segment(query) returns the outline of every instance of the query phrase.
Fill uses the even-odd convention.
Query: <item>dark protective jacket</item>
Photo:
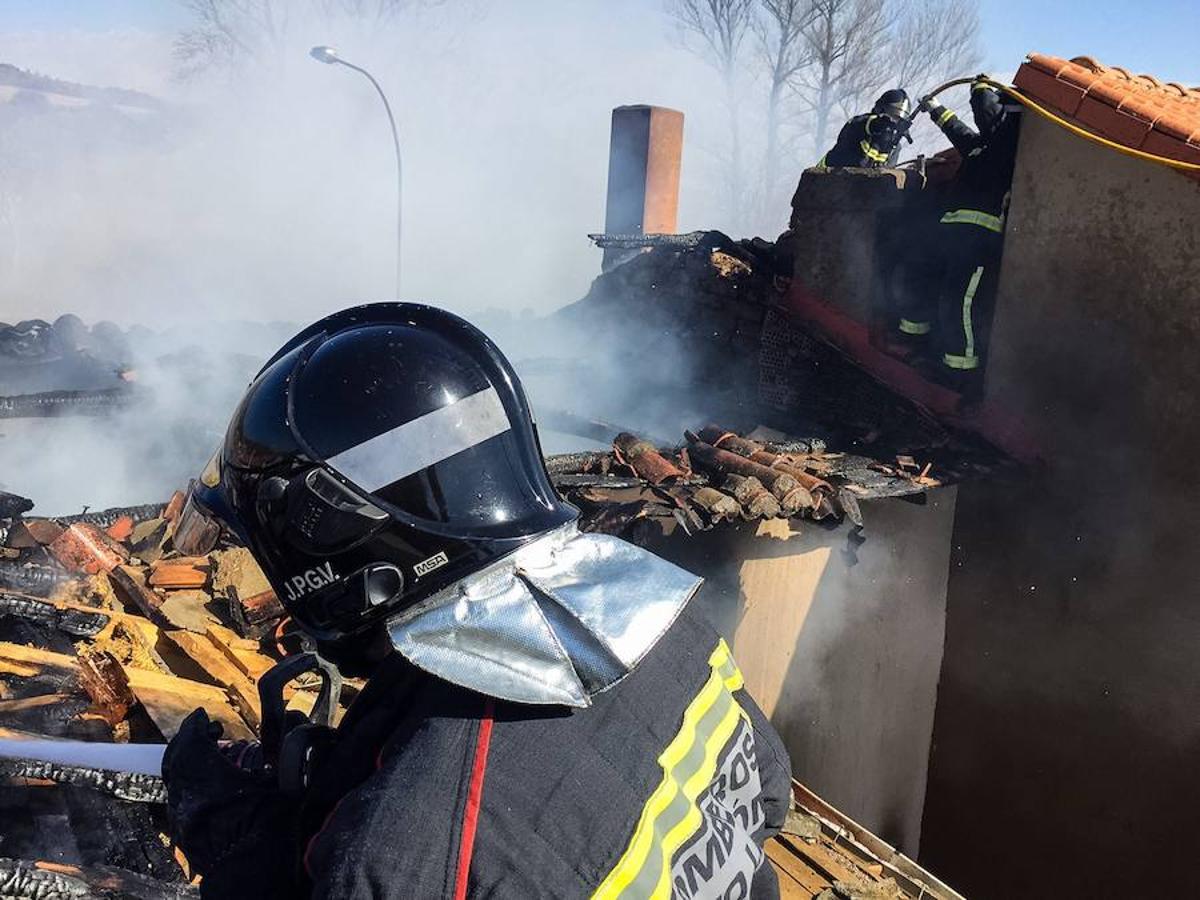
[[[1015,166],[1020,114],[1003,107],[997,92],[977,85],[972,91],[971,104],[978,131],[966,124],[952,111],[938,104],[929,106],[929,114],[962,156],[962,163],[948,196],[946,210],[957,209],[980,211],[997,217],[1003,216]]]
[[[777,897],[778,886],[761,844],[780,829],[790,802],[790,764],[779,738],[748,694],[727,648],[689,607],[635,670],[586,709],[523,706],[487,698],[431,677],[394,654],[374,676],[339,728],[339,738],[288,830],[281,829],[276,843],[232,859],[205,879],[224,896],[310,896],[331,898],[536,897],[642,897],[668,884],[674,897]]]
[[[824,155],[817,165],[821,168],[849,167],[870,168],[887,166],[895,163],[901,136],[896,121],[885,115],[871,113],[854,116],[841,129],[834,147]]]

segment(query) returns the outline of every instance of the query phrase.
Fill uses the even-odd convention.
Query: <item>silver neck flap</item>
[[[612,536],[581,533],[573,522],[523,547],[515,553],[441,591],[387,622],[392,645],[415,665],[444,680],[493,697],[523,703],[589,707],[592,697],[626,677],[665,633],[702,583],[700,578],[640,548]]]

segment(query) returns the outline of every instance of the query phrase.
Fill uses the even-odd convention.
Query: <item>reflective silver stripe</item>
[[[328,464],[361,488],[372,492],[477,445],[508,430],[511,426],[501,400],[494,388],[489,387],[373,437],[330,458]]]
[[[962,209],[946,212],[939,221],[944,224],[973,224],[998,233],[1002,232],[1004,223],[1004,217],[976,210]]]

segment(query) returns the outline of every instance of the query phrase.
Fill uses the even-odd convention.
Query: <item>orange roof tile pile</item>
[[[1041,104],[1088,130],[1129,147],[1183,162],[1200,164],[1200,88],[1189,88],[1176,83],[1164,83],[1149,75],[1135,75],[1122,68],[1105,66],[1088,57],[1077,57],[1071,60],[1035,53],[1019,69],[1014,82],[1016,87]]]

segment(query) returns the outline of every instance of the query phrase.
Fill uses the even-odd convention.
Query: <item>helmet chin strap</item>
[[[438,677],[483,694],[515,702],[587,707],[594,695],[608,689],[630,673],[668,629],[702,583],[700,578],[631,544],[607,535],[581,534],[573,523],[551,532],[495,564],[456,583],[387,622],[392,645],[412,663]]]

